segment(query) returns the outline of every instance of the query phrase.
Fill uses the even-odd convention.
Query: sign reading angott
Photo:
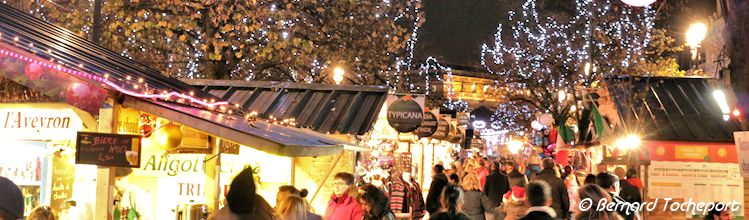
[[[51,140],[70,139],[75,138],[76,131],[83,129],[82,121],[73,110],[69,109],[39,108],[0,108],[0,137],[16,139],[17,140]]]
[[[735,146],[736,144],[737,151],[739,168],[743,177],[749,177],[749,131],[741,131],[739,132],[734,132]]]

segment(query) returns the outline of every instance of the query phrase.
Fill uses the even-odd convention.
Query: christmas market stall
[[[273,203],[277,186],[295,183],[294,158],[339,155],[350,142],[303,127],[293,118],[265,118],[257,112],[246,111],[240,103],[235,104],[175,79],[166,77],[157,71],[79,37],[71,32],[0,3],[0,74],[4,87],[13,83],[18,97],[3,97],[4,102],[23,102],[23,104],[1,104],[6,129],[14,130],[13,145],[5,146],[5,152],[22,152],[3,155],[1,175],[9,176],[22,186],[28,199],[27,207],[49,204],[57,213],[76,212],[81,214],[73,219],[117,219],[134,211],[149,219],[193,219],[223,206],[223,196],[231,179],[242,169],[251,165],[259,186],[258,192]],[[146,195],[136,202],[124,202],[115,189],[123,186],[126,195],[138,187]],[[115,180],[130,182],[125,185],[115,185]],[[131,168],[132,173],[120,168]]]
[[[257,112],[259,118],[273,119],[277,121],[292,120],[300,127],[306,128],[326,135],[325,136],[356,143],[365,135],[373,130],[374,124],[387,97],[388,89],[381,86],[358,86],[303,83],[219,80],[184,80],[199,89],[210,93],[237,104],[246,112]],[[297,157],[291,158],[292,174],[292,184],[299,188],[307,188],[310,192],[309,202],[319,212],[324,212],[333,189],[332,176],[339,172],[346,172],[353,173],[356,166],[356,159],[369,154],[373,149],[348,145],[338,154],[313,157]]]
[[[739,119],[729,114],[732,108],[732,92],[724,86],[718,80],[697,78],[625,77],[608,79],[608,88],[620,117],[621,121],[613,130],[620,138],[604,154],[603,164],[614,166],[627,166],[636,170],[639,177],[645,181],[638,186],[644,191],[644,199],[651,201],[657,198],[672,198],[676,201],[710,202],[717,201],[744,201],[744,181],[739,168],[737,149],[734,144],[734,132],[741,130]],[[701,218],[703,213],[681,212],[649,212],[645,214],[651,218]],[[733,217],[744,216],[745,210],[741,209],[732,213]]]

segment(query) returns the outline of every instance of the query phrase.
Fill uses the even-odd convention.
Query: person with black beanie
[[[24,202],[22,193],[17,185],[10,180],[4,177],[0,176],[0,220],[11,220],[22,219],[24,216]]]
[[[256,187],[253,176],[252,168],[248,166],[235,177],[226,196],[226,201],[229,204],[217,212],[209,219],[216,220],[271,220],[275,219],[273,208],[268,203],[264,198],[256,193]]]

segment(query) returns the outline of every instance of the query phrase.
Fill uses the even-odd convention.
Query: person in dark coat
[[[492,201],[484,194],[480,191],[481,187],[479,177],[475,174],[467,174],[463,179],[462,184],[462,188],[464,191],[464,198],[463,213],[473,220],[485,220],[485,212],[492,212],[498,205]]]
[[[593,184],[595,184],[595,181],[596,175],[592,174],[587,174],[584,180],[584,185]]]
[[[506,167],[510,167],[509,172],[508,177],[510,185],[510,187],[519,186],[525,187],[527,185],[528,181],[527,177],[522,173],[520,172],[519,171],[518,165],[512,162],[508,162]]]
[[[626,201],[630,203],[642,203],[642,197],[637,187],[631,184],[626,179],[626,171],[622,167],[618,167],[613,171],[619,179],[620,187],[619,196],[623,198]]]
[[[626,220],[636,220],[641,219],[637,210],[631,203],[629,203],[619,196],[619,189],[620,191],[619,181],[618,177],[612,173],[608,172],[600,172],[596,177],[596,184],[598,185],[606,191],[607,191],[612,198],[612,202],[616,204],[614,207],[616,212]]]
[[[486,183],[483,188],[483,193],[495,204],[499,206],[502,202],[502,197],[506,192],[510,190],[510,186],[509,179],[506,175],[502,174],[499,170],[499,163],[495,161],[490,164],[491,172],[486,178]]]
[[[448,180],[444,173],[444,168],[441,164],[436,164],[432,170],[433,176],[432,180],[426,200],[426,209],[429,214],[432,215],[439,211],[441,206],[440,202],[440,198],[443,190],[448,184]]]
[[[551,190],[551,194],[552,202],[551,206],[554,210],[558,218],[564,219],[569,217],[569,198],[568,193],[563,181],[557,176],[554,170],[554,161],[550,158],[545,158],[542,162],[542,166],[543,168],[536,177],[533,178],[534,181],[540,180],[546,182],[549,186]]]
[[[526,188],[526,195],[527,201],[531,207],[527,209],[527,214],[519,220],[553,220],[556,216],[555,210],[553,208],[549,207],[552,203],[552,191],[549,185],[545,181],[535,180],[529,184]]]

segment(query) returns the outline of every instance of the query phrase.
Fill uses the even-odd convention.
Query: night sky
[[[425,0],[423,8],[426,20],[418,33],[419,39],[415,49],[416,60],[422,61],[430,56],[436,57],[441,64],[472,66],[478,67],[480,63],[481,44],[488,43],[491,47],[498,24],[508,25],[508,10],[519,8],[526,1],[522,0]],[[658,0],[655,4],[667,13],[662,13],[655,26],[666,28],[672,36],[676,38],[678,42],[683,42],[684,34],[689,24],[695,21],[702,20],[708,21],[716,7],[715,0]],[[547,0],[546,6],[558,9],[561,0]]]
[[[480,60],[481,44],[493,42],[493,36],[500,21],[507,21],[507,10],[499,0],[425,0],[423,8],[426,20],[419,32],[419,39],[416,49],[416,60],[422,60],[429,56],[434,56],[443,64],[453,64],[479,66]]]

